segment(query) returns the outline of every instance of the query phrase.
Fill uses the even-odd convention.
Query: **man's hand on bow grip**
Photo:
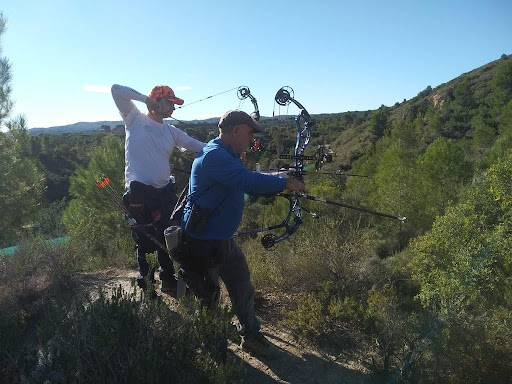
[[[307,193],[307,190],[305,184],[301,181],[295,178],[288,178],[290,179],[286,179],[286,189],[290,190],[295,192],[300,191]]]

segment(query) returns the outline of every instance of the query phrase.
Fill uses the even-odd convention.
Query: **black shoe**
[[[177,280],[173,277],[161,280],[161,290],[164,294],[165,293],[174,297],[176,297],[177,293]]]
[[[266,357],[272,356],[272,345],[265,337],[260,331],[256,335],[252,336],[243,336],[241,346],[244,350],[252,354],[259,355]]]

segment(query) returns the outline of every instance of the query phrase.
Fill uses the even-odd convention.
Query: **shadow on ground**
[[[271,357],[253,356],[243,351],[237,346],[232,346],[232,350],[238,358],[242,360],[242,364],[247,373],[243,383],[254,384],[277,383],[303,384],[328,383],[369,383],[371,378],[356,368],[345,367],[340,363],[321,356],[315,351],[303,349],[294,342],[278,336],[274,334],[275,330],[265,333],[268,339],[273,344]]]

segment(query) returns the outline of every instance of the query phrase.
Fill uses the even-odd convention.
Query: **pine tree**
[[[382,137],[386,131],[388,127],[388,121],[389,113],[388,109],[383,104],[372,116],[370,123],[370,128],[372,133],[378,137]]]
[[[0,222],[0,247],[12,245],[23,235],[30,231],[34,224],[38,222],[38,215],[41,209],[41,198],[44,187],[42,174],[39,170],[39,161],[30,156],[29,140],[24,117],[20,117],[5,122],[11,136],[0,133],[0,211],[2,215]],[[11,88],[10,83],[11,77],[9,60],[1,56],[1,44],[0,47],[0,126],[9,114],[12,106],[10,98]],[[5,30],[6,20],[0,12],[0,36]]]
[[[124,143],[118,137],[107,134],[99,147],[94,150],[87,168],[78,168],[71,178],[70,193],[73,198],[63,215],[63,221],[70,235],[81,242],[83,249],[91,255],[98,256],[113,256],[113,252],[117,251],[127,244],[132,245],[129,235],[129,227],[122,217],[123,209],[121,198],[124,191]],[[96,185],[102,175],[107,176],[110,181],[109,186],[101,189]]]
[[[506,61],[501,65],[493,78],[491,82],[492,91],[491,98],[495,106],[500,108],[506,105],[512,98],[512,61]]]
[[[10,84],[11,76],[11,67],[10,63],[7,58],[2,56],[2,46],[0,40],[0,127],[4,119],[8,116],[12,106],[12,103],[10,99],[11,88]],[[0,39],[6,28],[7,22],[2,13],[0,13]]]

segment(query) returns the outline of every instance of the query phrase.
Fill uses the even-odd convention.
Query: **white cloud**
[[[193,88],[189,86],[179,86],[175,88],[178,91],[183,91],[190,90]]]
[[[99,93],[110,93],[110,86],[102,85],[86,85],[88,84],[84,85],[84,90],[88,92]]]

